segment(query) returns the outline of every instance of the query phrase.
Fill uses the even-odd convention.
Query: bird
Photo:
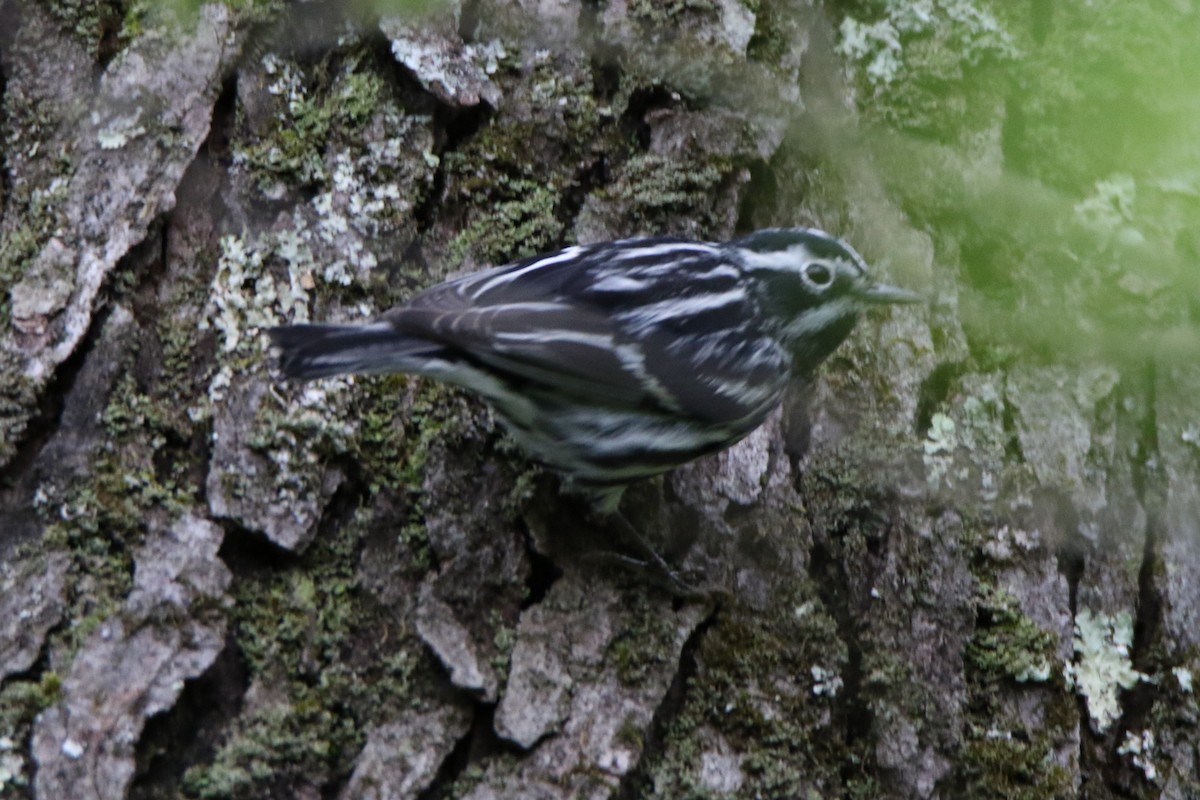
[[[734,445],[764,422],[792,383],[805,380],[848,336],[862,313],[873,306],[920,302],[919,294],[873,281],[863,258],[843,240],[813,227],[763,229],[724,243],[665,236],[631,238],[573,246],[438,283],[366,324],[291,324],[269,329],[280,372],[288,378],[306,380],[351,373],[412,373],[463,387],[483,397],[523,450],[592,495],[599,513],[614,517],[650,561],[662,562],[617,509],[625,486]]]

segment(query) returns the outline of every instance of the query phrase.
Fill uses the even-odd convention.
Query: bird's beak
[[[923,302],[924,298],[918,294],[901,288],[879,284],[874,284],[860,289],[855,295],[860,301],[870,304],[910,304]]]

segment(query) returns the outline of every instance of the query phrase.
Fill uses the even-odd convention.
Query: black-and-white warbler
[[[822,231],[796,228],[763,230],[729,243],[696,242],[675,238],[640,238],[572,247],[438,284],[370,323],[359,325],[296,325],[271,329],[284,375],[302,380],[345,373],[407,372],[432,377],[473,390],[490,403],[519,444],[539,460],[588,487],[603,490],[602,511],[614,511],[624,485],[728,447],[759,426],[780,401],[791,379],[811,372],[848,336],[861,311],[874,304],[917,302],[913,293],[871,282],[862,259],[851,247]]]

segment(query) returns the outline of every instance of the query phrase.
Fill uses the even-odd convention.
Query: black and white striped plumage
[[[757,427],[778,404],[791,378],[809,373],[844,340],[867,304],[914,301],[916,295],[871,283],[862,260],[849,246],[822,232],[809,229],[771,229],[723,245],[670,238],[633,239],[573,247],[438,284],[365,326],[301,325],[276,328],[269,332],[281,351],[280,366],[288,377],[307,379],[344,373],[411,372],[443,380],[479,392],[495,409],[519,443],[540,460],[587,485],[616,486],[669,469],[737,442]]]

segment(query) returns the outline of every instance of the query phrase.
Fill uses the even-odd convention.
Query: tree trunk
[[[401,4],[161,4],[0,0],[0,192],[0,798],[385,798],[770,797],[919,798],[1200,797],[1200,715],[1192,680],[1200,664],[1200,380],[1196,262],[1200,125],[1186,63],[1200,24],[1187,2],[1134,8],[1114,0],[1021,4],[984,0],[820,4],[803,0],[470,0],[416,11]],[[765,226],[818,226],[852,242],[887,282],[926,292],[929,304],[879,311],[757,431],[735,447],[628,490],[622,509],[669,561],[722,600],[688,603],[602,556],[622,547],[569,486],[525,459],[474,396],[405,375],[290,383],[273,376],[265,327],[288,322],[365,320],[445,277],[578,242],[666,233],[718,241]]]

